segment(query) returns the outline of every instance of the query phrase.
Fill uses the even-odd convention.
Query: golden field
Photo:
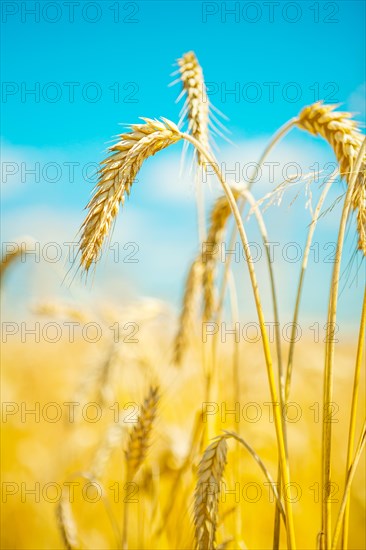
[[[193,425],[205,399],[200,353],[201,342],[197,341],[181,369],[170,365],[171,340],[165,336],[170,332],[168,320],[159,318],[141,324],[138,343],[121,343],[105,388],[107,401],[103,403],[98,392],[98,382],[91,375],[108,351],[108,345],[88,343],[79,338],[72,344],[65,337],[56,343],[21,343],[19,338],[12,338],[3,348],[2,383],[2,400],[19,405],[18,413],[8,407],[8,414],[2,425],[2,470],[3,492],[2,519],[2,548],[61,549],[62,541],[56,516],[58,490],[74,473],[91,471],[93,462],[109,427],[115,423],[117,410],[135,420],[133,405],[123,408],[128,403],[141,404],[150,383],[158,383],[161,395],[156,422],[146,460],[135,481],[136,487],[124,489],[124,452],[127,442],[127,433],[120,433],[100,476],[116,525],[114,529],[101,498],[95,503],[87,502],[97,497],[92,488],[84,501],[82,497],[83,479],[76,476],[75,501],[72,507],[82,548],[118,548],[124,500],[131,492],[138,501],[130,503],[129,548],[194,548],[194,533],[192,515],[196,473],[201,451],[196,449],[193,458],[173,491],[177,474],[188,453]],[[297,403],[297,408],[289,409],[289,416],[299,420],[288,425],[292,480],[300,486],[301,496],[294,507],[298,548],[314,548],[319,525],[319,507],[321,419],[314,404],[322,402],[322,343],[300,342],[296,351],[291,401]],[[220,410],[210,406],[213,433],[218,434],[223,429],[238,431],[254,448],[276,478],[277,458],[273,424],[270,420],[269,396],[260,344],[240,344],[240,419],[224,411],[234,409],[232,377],[232,346],[228,344],[219,346],[219,390],[215,400]],[[271,548],[274,508],[266,481],[251,456],[233,442],[229,442],[228,463],[224,475],[225,489],[238,491],[220,498],[219,511],[218,544],[231,539],[226,548]],[[344,484],[345,442],[347,438],[355,346],[354,342],[336,347],[337,365],[334,400],[339,406],[334,425],[333,480],[339,487],[335,491],[333,508],[337,511]],[[362,527],[365,510],[364,458],[352,486],[350,537],[349,548],[360,549],[366,547],[365,532]],[[87,416],[94,418],[96,408],[82,410],[85,404],[98,402],[103,416],[95,422],[88,421]],[[63,403],[79,403],[72,423],[70,409]],[[25,413],[25,409],[34,409],[39,404],[40,418]],[[34,494],[25,494],[39,483],[39,503]],[[5,498],[4,483],[16,484],[6,486],[9,493]],[[49,421],[59,416],[58,410],[63,416],[55,422]],[[40,319],[41,325],[53,319]],[[364,403],[364,391],[359,398]]]

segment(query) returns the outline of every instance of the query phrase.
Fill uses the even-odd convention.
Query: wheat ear
[[[60,500],[58,503],[56,511],[57,518],[60,531],[63,541],[64,545],[67,550],[75,550],[80,547],[77,533],[77,529],[71,507],[70,498],[70,494],[66,497],[63,493]]]
[[[200,550],[213,550],[215,543],[215,539],[218,511],[218,502],[220,491],[220,485],[226,463],[227,453],[227,444],[225,438],[219,437],[213,441],[205,451],[198,468],[198,480],[195,493],[194,517],[196,541],[196,547]]]
[[[143,124],[134,124],[130,126],[130,132],[119,135],[120,140],[109,149],[112,154],[103,161],[99,173],[99,180],[95,188],[93,197],[87,205],[88,213],[81,227],[81,237],[79,247],[81,254],[81,265],[87,271],[99,258],[104,241],[118,212],[120,203],[124,204],[125,196],[130,194],[131,187],[144,161],[158,152],[181,139],[181,135],[177,126],[170,121],[164,118],[160,121],[142,117]]]
[[[214,282],[217,263],[219,257],[218,248],[221,242],[227,221],[231,213],[230,205],[225,194],[215,202],[210,217],[210,223],[207,241],[202,246],[202,262],[204,266],[203,277],[203,290],[204,300],[203,317],[206,322],[211,319],[215,309],[215,287]],[[236,201],[240,194],[239,190],[232,188],[233,195]]]
[[[196,259],[191,266],[186,280],[182,307],[179,319],[179,324],[177,333],[175,337],[174,344],[173,362],[178,366],[181,365],[184,353],[188,345],[191,324],[195,307],[195,304],[198,292],[201,286],[202,274],[202,269],[203,267],[200,259]]]
[[[347,112],[335,111],[336,105],[325,105],[321,102],[318,102],[306,107],[301,111],[297,120],[297,126],[309,132],[314,135],[319,135],[326,139],[333,149],[340,167],[341,174],[349,185],[353,173],[354,165],[362,144],[364,137],[360,131],[358,123],[352,119],[352,114]],[[352,209],[357,212],[358,247],[366,256],[366,153],[362,159],[360,170],[358,174],[351,201]]]
[[[206,322],[212,318],[215,308],[215,274],[218,256],[218,246],[221,241],[227,220],[231,213],[230,205],[225,194],[217,200],[211,213],[209,233],[207,239],[202,245],[202,255],[194,260],[189,271],[186,281],[182,308],[179,321],[179,326],[174,344],[174,363],[180,366],[188,341],[189,330],[198,289],[202,281],[204,302],[203,309],[203,317]],[[235,200],[239,197],[239,190],[232,189]]]
[[[186,97],[181,114],[181,120],[187,117],[189,133],[202,144],[205,149],[209,149],[209,103],[202,69],[194,52],[185,53],[177,62],[179,67],[180,79],[182,83],[182,93],[178,99],[185,93]],[[199,166],[204,165],[204,158],[199,151],[196,151],[197,159]]]
[[[142,464],[148,450],[153,424],[156,414],[157,406],[159,398],[159,392],[157,387],[151,387],[147,396],[144,401],[136,424],[131,431],[127,448],[125,455],[127,468],[127,480],[132,481]]]

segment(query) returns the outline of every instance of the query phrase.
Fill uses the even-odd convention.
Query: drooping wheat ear
[[[206,150],[209,150],[209,104],[205,82],[204,81],[203,72],[195,54],[191,51],[183,55],[178,61],[180,76],[183,87],[182,93],[187,95],[182,110],[182,118],[187,118],[188,122],[188,130],[197,141],[199,141]],[[197,161],[200,166],[204,165],[204,159],[201,154],[197,150]]]
[[[87,271],[99,258],[104,241],[118,212],[120,203],[124,204],[125,196],[130,194],[131,187],[144,161],[170,145],[182,139],[178,126],[163,117],[161,121],[143,118],[144,123],[130,125],[130,132],[119,135],[120,141],[108,149],[113,153],[103,161],[99,173],[99,180],[95,188],[93,197],[87,205],[88,213],[82,225],[79,249],[81,253],[81,265]]]
[[[127,469],[127,480],[131,481],[134,477],[142,464],[147,452],[148,448],[154,420],[156,415],[157,406],[159,398],[159,392],[157,387],[151,387],[147,396],[143,404],[136,424],[131,431],[127,449],[125,454]]]
[[[195,491],[194,520],[195,525],[196,547],[200,550],[212,550],[215,546],[215,539],[218,511],[218,503],[220,491],[220,486],[227,460],[227,444],[225,438],[217,437],[207,448],[204,453],[198,468],[198,480]]]
[[[227,221],[231,213],[231,210],[226,194],[218,199],[215,203],[210,216],[210,225],[206,242],[202,244],[202,262],[204,266],[203,277],[202,276],[204,300],[203,315],[204,320],[207,321],[212,318],[215,308],[215,275],[217,264],[219,257],[219,246],[221,242]],[[235,188],[231,188],[236,201],[240,195],[240,191]]]
[[[188,345],[189,337],[197,295],[201,286],[203,267],[201,260],[198,257],[191,265],[186,281],[182,307],[179,319],[179,324],[177,333],[175,337],[174,346],[173,361],[175,365],[180,366],[183,358],[184,353]]]
[[[345,112],[335,111],[336,105],[325,105],[321,102],[318,102],[306,107],[301,111],[297,121],[298,126],[314,135],[319,135],[326,139],[333,149],[340,167],[341,174],[349,184],[355,161],[360,150],[364,137],[360,131],[357,121],[353,120],[351,113]],[[352,201],[352,207],[357,213],[358,247],[366,256],[366,156],[365,154],[354,190]]]

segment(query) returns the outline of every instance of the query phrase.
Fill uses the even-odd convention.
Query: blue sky
[[[11,240],[27,233],[43,243],[72,241],[83,218],[83,210],[93,186],[93,179],[86,176],[102,158],[108,143],[120,130],[119,123],[136,122],[139,116],[178,118],[179,108],[175,103],[179,87],[169,87],[174,61],[186,51],[194,50],[203,67],[212,103],[227,115],[235,147],[219,141],[221,155],[231,170],[236,162],[244,163],[256,160],[271,134],[305,105],[319,99],[344,103],[345,108],[357,112],[359,120],[365,120],[365,4],[361,1],[319,2],[167,2],[75,2],[73,17],[67,2],[2,2],[2,49],[1,53],[2,101],[1,137],[3,169],[2,200],[3,240]],[[96,277],[94,292],[100,292],[104,280],[123,285],[129,295],[153,295],[178,305],[187,264],[195,252],[196,222],[193,187],[187,175],[179,180],[180,147],[176,146],[148,162],[134,186],[131,198],[116,224],[112,240],[123,243],[138,242],[138,264],[115,264],[107,258]],[[297,161],[308,171],[314,162],[332,162],[335,158],[324,143],[295,130],[278,148],[274,157],[282,163]],[[303,242],[309,217],[299,199],[291,210],[284,204],[285,217],[276,210],[267,214],[269,225],[279,239]],[[324,311],[326,292],[330,274],[329,264],[315,265],[304,307],[309,315],[318,308]],[[35,279],[43,278],[45,293],[59,292],[63,264],[45,266],[47,275],[41,274],[41,266],[16,267],[14,281],[28,286],[36,268]],[[360,282],[345,290],[345,319],[351,322],[358,313],[363,277]],[[334,239],[338,210],[326,218],[317,235],[321,246]],[[286,286],[295,276],[300,264],[281,266]],[[285,293],[283,311],[290,310],[294,295]],[[257,196],[268,190],[268,182],[263,181],[255,192]],[[218,193],[213,183],[208,191],[208,204]],[[347,243],[349,258],[354,244],[351,227]],[[332,199],[345,187],[341,182]],[[31,167],[37,171],[35,176],[27,172]]]

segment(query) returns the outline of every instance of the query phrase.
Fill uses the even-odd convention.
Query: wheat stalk
[[[188,130],[197,141],[199,141],[205,149],[209,149],[209,103],[202,69],[194,52],[192,51],[186,53],[177,61],[183,89],[178,99],[185,93],[186,97],[181,114],[181,120],[186,117],[188,122]],[[200,152],[196,151],[198,166],[204,165],[204,158]]]
[[[260,328],[269,386],[272,400],[277,443],[281,466],[281,475],[283,486],[288,488],[290,485],[290,474],[288,461],[286,456],[284,427],[279,409],[276,405],[278,401],[276,384],[274,376],[272,357],[268,337],[265,326],[265,322],[253,259],[250,250],[246,233],[236,200],[230,187],[224,178],[222,173],[209,152],[205,151],[197,140],[188,134],[182,134],[182,137],[187,140],[204,154],[211,166],[221,184],[226,195],[238,229],[248,268]],[[286,516],[287,524],[287,543],[290,550],[296,548],[291,499],[290,495],[285,501]]]
[[[348,434],[346,470],[346,480],[353,461],[355,433],[356,429],[357,411],[359,396],[361,369],[363,357],[366,323],[366,287],[364,293],[362,312],[359,327],[359,332],[353,385],[350,420]],[[347,550],[348,544],[349,521],[350,509],[349,496],[346,500],[344,512],[344,517],[342,521],[342,540],[341,544],[342,550]]]
[[[332,550],[337,550],[337,542],[341,531],[342,523],[350,493],[352,483],[363,450],[365,446],[366,438],[366,420],[364,420],[363,426],[354,457],[353,458],[348,469],[346,483],[335,527],[334,532],[332,544]],[[342,544],[342,549],[344,548]]]
[[[198,480],[195,493],[194,517],[196,541],[196,545],[199,550],[213,550],[215,543],[215,538],[218,510],[218,502],[220,491],[220,485],[226,463],[227,451],[227,444],[225,438],[218,437],[206,449],[200,462],[198,470]]]
[[[109,149],[112,154],[102,162],[99,174],[99,180],[95,188],[93,197],[87,205],[88,213],[81,227],[81,237],[79,247],[81,254],[81,265],[87,271],[99,258],[103,243],[109,232],[112,224],[118,212],[120,203],[124,204],[125,196],[130,194],[131,187],[144,161],[175,142],[179,141],[182,137],[177,126],[163,117],[161,121],[143,118],[144,123],[130,125],[130,132],[119,135],[120,141]]]
[[[347,112],[335,111],[336,105],[325,105],[321,102],[318,102],[306,107],[301,111],[297,120],[297,126],[309,132],[314,135],[319,135],[326,139],[333,149],[340,167],[341,174],[349,185],[351,179],[356,159],[361,147],[364,136],[362,134],[359,129],[358,123],[352,119],[352,114]],[[361,166],[351,199],[352,209],[357,212],[358,247],[366,256],[366,182],[365,178],[366,170],[366,153],[362,159]]]
[[[337,319],[338,292],[339,288],[340,274],[343,247],[346,231],[347,220],[352,206],[352,200],[354,189],[359,180],[359,172],[362,168],[366,150],[366,137],[362,143],[357,156],[349,183],[344,203],[339,227],[336,252],[333,269],[328,308],[328,320],[327,324],[326,335],[323,400],[322,447],[322,531],[324,534],[324,546],[327,550],[331,543],[331,513],[332,509],[331,486],[331,457],[332,435],[332,423],[328,421],[332,413],[334,356],[335,352],[334,329]]]
[[[202,277],[202,271],[203,267],[200,259],[196,259],[191,266],[186,280],[182,307],[179,320],[178,330],[174,342],[174,348],[173,361],[177,366],[181,365],[184,352],[188,344],[191,324],[196,300]]]
[[[131,431],[130,434],[128,445],[125,455],[127,468],[127,480],[131,482],[142,464],[147,452],[149,446],[149,442],[156,413],[159,396],[159,391],[157,387],[150,387],[149,393],[145,399],[143,404],[136,424]]]

